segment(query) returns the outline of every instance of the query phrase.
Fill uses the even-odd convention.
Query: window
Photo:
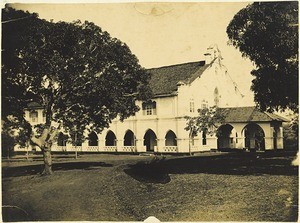
[[[147,101],[149,102],[145,102],[142,104],[143,114],[146,115],[156,115],[156,102],[154,101]]]
[[[194,101],[192,98],[190,101],[190,112],[193,113],[195,112],[195,106]]]
[[[30,111],[29,116],[31,120],[31,122],[37,122],[38,120],[38,112],[36,111]]]
[[[202,100],[201,106],[201,110],[202,109],[208,108],[208,101],[204,100]]]
[[[153,106],[151,105],[146,105],[145,109],[146,111],[146,115],[152,115],[153,113]]]

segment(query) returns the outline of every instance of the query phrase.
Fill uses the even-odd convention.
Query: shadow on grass
[[[133,178],[139,181],[149,183],[168,183],[170,180],[169,174],[192,174],[203,173],[210,174],[245,175],[261,175],[265,174],[270,175],[298,175],[298,167],[291,166],[291,162],[294,157],[290,155],[280,155],[276,154],[272,155],[267,153],[263,154],[249,153],[230,153],[216,156],[188,157],[167,159],[155,158],[150,162],[140,162],[133,165],[129,165],[129,168],[124,170],[124,172]]]
[[[164,159],[165,158],[161,159],[155,157],[152,161],[148,162],[144,162],[142,161],[137,163],[133,165],[129,165],[130,169],[124,169],[124,172],[133,178],[139,181],[149,183],[158,183],[165,184],[171,181],[170,177],[168,173],[167,169],[165,169],[166,164]]]
[[[104,167],[110,167],[114,166],[112,164],[108,164],[104,162],[68,162],[64,163],[54,163],[52,166],[53,171],[61,170],[64,171],[79,169],[82,170],[90,170],[99,168]],[[3,167],[2,170],[2,177],[13,177],[30,175],[34,175],[38,174],[42,172],[44,167],[44,164],[39,164],[37,165],[20,166],[14,167]]]
[[[28,221],[32,221],[32,217],[23,209],[17,206],[4,206],[6,205],[2,206],[2,218],[4,222],[13,222]]]

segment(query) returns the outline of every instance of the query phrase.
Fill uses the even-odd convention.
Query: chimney
[[[208,53],[208,52],[204,54],[205,56],[205,64],[210,64],[212,61],[212,57],[211,53]]]
[[[205,55],[205,64],[209,64],[216,58],[218,58],[222,60],[224,58],[222,58],[220,50],[219,50],[217,45],[215,44],[207,48],[207,52],[203,55]]]

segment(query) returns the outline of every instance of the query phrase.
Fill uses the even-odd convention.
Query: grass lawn
[[[152,215],[162,221],[298,221],[298,168],[290,165],[293,156],[285,153],[266,153],[262,154],[246,153],[204,153],[196,156],[169,156],[156,158],[147,156],[101,154],[80,156],[78,160],[68,157],[60,157],[54,158],[54,175],[43,177],[37,174],[42,170],[42,164],[41,157],[31,161],[2,161],[2,207],[4,221],[58,221],[62,220],[99,221],[142,221]]]

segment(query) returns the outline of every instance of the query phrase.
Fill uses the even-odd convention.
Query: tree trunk
[[[59,125],[57,129],[54,131],[50,132],[50,127],[44,129],[42,135],[38,138],[34,136],[31,137],[31,141],[41,149],[43,153],[44,165],[44,169],[42,173],[42,175],[51,175],[52,173],[52,164],[51,149],[52,143],[54,140],[54,139],[58,133],[58,128],[61,126]]]
[[[11,149],[8,145],[7,149],[8,147],[7,154],[7,158],[9,161],[10,157],[10,151]]]
[[[42,148],[44,163],[44,169],[42,173],[42,175],[51,175],[53,173],[52,170],[52,161],[51,152],[50,148],[46,148],[45,146],[43,150]]]

